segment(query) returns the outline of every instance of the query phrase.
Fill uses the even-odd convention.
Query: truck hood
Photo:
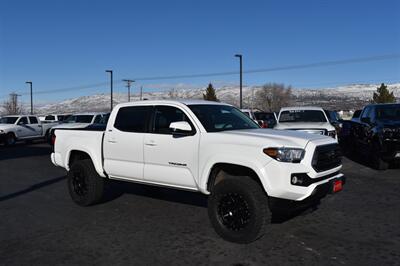
[[[15,128],[16,125],[14,124],[0,124],[0,130],[4,130],[5,131],[9,130],[13,128]]]
[[[328,122],[289,122],[287,123],[278,123],[275,127],[275,129],[293,129],[291,130],[300,129],[321,129],[334,130],[334,127]]]
[[[90,125],[90,123],[64,123],[62,124],[57,125],[53,127],[52,128],[52,129],[61,128],[84,128]]]
[[[241,137],[237,140],[243,141],[249,138],[256,138],[260,144],[268,142],[272,145],[276,147],[293,147],[304,148],[308,142],[315,140],[324,139],[324,140],[331,139],[333,143],[334,141],[332,138],[321,135],[317,135],[296,131],[291,131],[268,129],[245,129],[247,130],[242,130],[224,131],[217,134],[223,134],[231,136],[235,135]]]

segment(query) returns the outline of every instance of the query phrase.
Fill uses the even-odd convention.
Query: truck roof
[[[281,111],[294,110],[317,110],[322,111],[324,110],[320,107],[308,106],[301,106],[299,107],[285,107],[281,108],[280,112]]]
[[[202,100],[192,99],[177,99],[173,100],[148,100],[132,102],[118,104],[117,106],[124,106],[145,105],[149,105],[168,104],[174,104],[195,105],[229,105],[229,104],[218,102]]]

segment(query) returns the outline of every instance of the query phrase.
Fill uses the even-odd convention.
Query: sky
[[[246,85],[260,85],[271,82],[278,82],[298,88],[317,88],[356,83],[400,82],[400,1],[390,0],[337,0],[333,1],[313,0],[211,1],[207,0],[195,1],[151,1],[37,0],[0,0],[0,100],[13,91],[22,94],[22,100],[29,101],[29,89],[25,81],[32,80],[34,92],[43,92],[54,90],[75,89],[50,93],[39,93],[34,96],[37,101],[53,101],[101,92],[109,93],[109,74],[104,70],[113,69],[115,92],[126,92],[122,79],[139,79],[145,77],[170,76],[222,72],[239,71],[239,60],[233,56],[238,53],[243,54],[243,71],[320,62],[389,55],[386,59],[348,64],[255,73],[244,73],[242,82]],[[239,74],[219,76],[149,80],[138,80],[133,86],[134,93],[141,84],[146,90],[168,89],[174,87],[204,87],[210,82],[218,86],[239,84]]]

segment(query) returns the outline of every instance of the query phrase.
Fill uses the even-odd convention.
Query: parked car
[[[244,114],[250,118],[255,121],[257,120],[255,116],[255,114],[252,109],[240,109],[240,111],[244,113]]]
[[[61,123],[67,119],[72,115],[69,114],[52,114],[44,116],[43,120],[40,120],[44,123],[55,123],[53,122]]]
[[[341,160],[336,140],[324,136],[307,134],[301,132],[268,130],[262,129],[251,119],[234,107],[226,104],[206,101],[185,100],[180,101],[144,101],[119,104],[112,111],[105,130],[101,131],[86,128],[81,130],[55,129],[55,144],[51,159],[54,165],[65,168],[68,172],[68,188],[73,201],[79,205],[86,206],[97,203],[102,199],[107,179],[114,179],[199,192],[208,195],[208,214],[215,231],[223,238],[232,242],[247,243],[255,240],[263,234],[263,230],[272,210],[278,207],[315,203],[327,194],[341,190],[345,180],[341,172]]]
[[[307,133],[323,135],[329,136],[333,138],[337,138],[336,130],[334,126],[330,123],[328,118],[326,114],[322,108],[318,107],[288,107],[284,108],[281,108],[278,118],[278,122],[274,129],[285,130],[293,130],[302,131]]]
[[[343,124],[343,120],[336,111],[328,110],[324,110],[325,113],[327,117],[329,122],[333,125],[336,131],[336,132],[338,136],[340,131],[341,131]]]
[[[257,121],[262,128],[272,128],[276,125],[277,121],[276,116],[274,112],[255,112],[254,115]]]
[[[49,144],[52,144],[55,129],[63,128],[65,129],[69,129],[76,128],[74,129],[85,128],[94,124],[105,124],[109,116],[109,113],[93,113],[87,112],[89,113],[80,113],[71,115],[66,119],[62,123],[52,127],[48,140]]]
[[[6,145],[14,145],[17,141],[22,140],[29,141],[35,139],[46,138],[49,134],[51,128],[55,124],[42,124],[37,116],[29,115],[12,115],[8,116],[3,116],[0,120],[0,142],[2,142]]]
[[[390,163],[395,162],[400,162],[400,104],[372,104],[364,107],[360,115],[360,119],[355,121],[350,121],[347,123],[348,131],[342,133],[343,142],[342,145],[348,151],[357,155],[365,157],[372,165],[375,168],[381,170],[387,169]]]

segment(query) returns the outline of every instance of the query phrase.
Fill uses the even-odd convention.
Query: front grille
[[[320,172],[328,170],[336,167],[341,165],[341,153],[340,148],[338,144],[331,144],[327,145],[317,146],[314,153],[312,161],[312,167],[313,167],[315,171]]]

